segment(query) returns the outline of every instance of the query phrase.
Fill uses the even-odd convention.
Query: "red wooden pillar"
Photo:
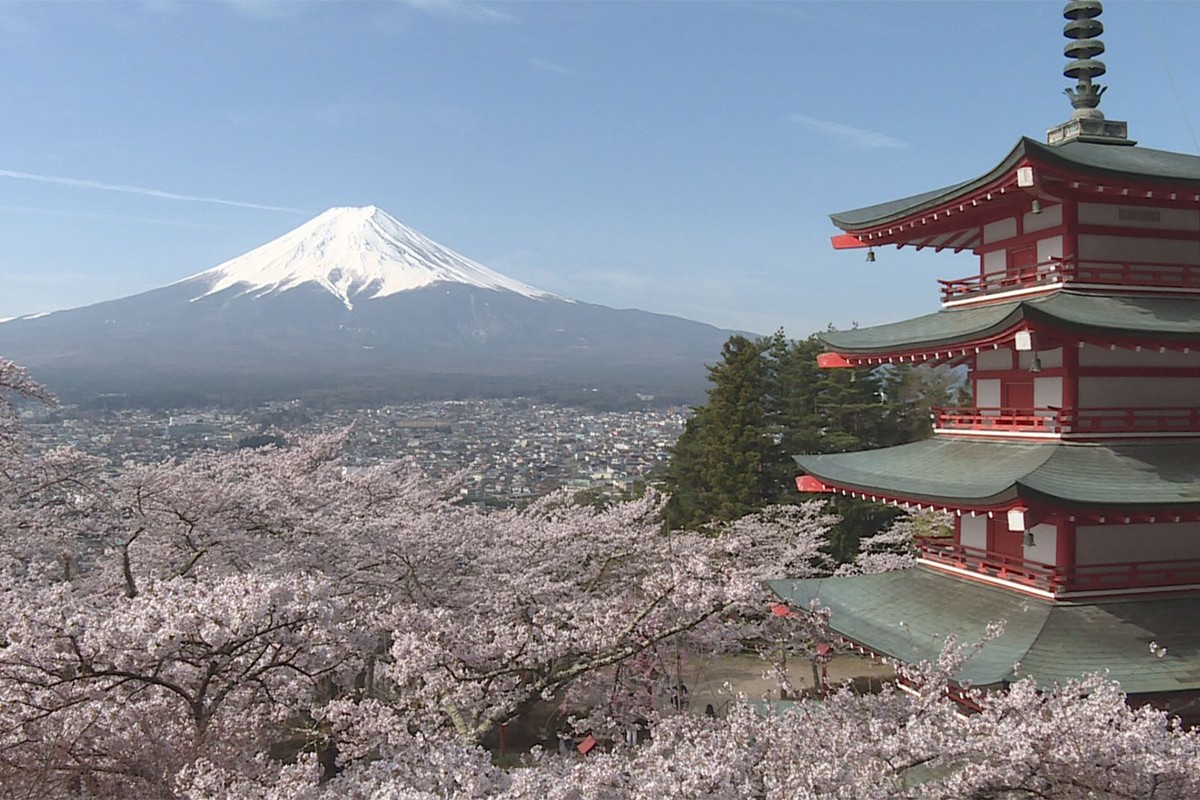
[[[1069,583],[1062,588],[1068,590],[1072,588],[1074,569],[1076,561],[1075,547],[1076,543],[1076,531],[1077,523],[1069,518],[1063,518],[1059,523],[1055,559],[1056,573],[1072,576]]]

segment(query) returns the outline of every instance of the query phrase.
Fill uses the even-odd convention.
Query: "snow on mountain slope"
[[[192,300],[239,286],[243,293],[258,296],[284,291],[313,282],[339,298],[351,310],[356,299],[380,298],[443,281],[515,293],[531,298],[552,298],[556,296],[500,274],[425,237],[374,206],[332,208],[285,235],[247,253],[177,283],[195,282],[208,284],[204,292]]]

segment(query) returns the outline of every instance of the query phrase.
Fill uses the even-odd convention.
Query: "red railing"
[[[1054,566],[958,544],[946,537],[916,537],[915,542],[920,558],[951,566],[980,573],[1049,591],[1062,591]]]
[[[1118,408],[1086,408],[1066,409],[1038,408],[948,408],[934,407],[931,411],[935,429],[953,431],[1027,432],[1089,434],[1200,433],[1200,407]]]
[[[1200,584],[1200,559],[1184,559],[1149,561],[1133,563],[1108,563],[1066,566],[1060,567],[957,544],[945,537],[918,537],[915,542],[920,557],[929,561],[974,572],[1055,593],[1158,588]]]
[[[946,302],[1026,288],[1071,283],[1082,283],[1115,286],[1184,289],[1200,291],[1200,265],[1180,265],[1098,260],[1081,260],[1072,257],[1052,259],[1030,266],[980,274],[958,279],[938,281],[942,286],[942,302]]]

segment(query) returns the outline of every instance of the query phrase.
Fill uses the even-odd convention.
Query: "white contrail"
[[[73,187],[143,195],[156,198],[213,204],[260,210],[302,214],[309,214],[304,210],[300,209],[202,196],[188,195],[145,187],[120,184],[113,184],[90,180],[36,174],[0,168],[0,177]]]

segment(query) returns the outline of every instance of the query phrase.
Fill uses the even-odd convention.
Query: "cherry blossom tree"
[[[340,458],[345,433],[105,475],[102,465],[68,449],[38,454],[21,428],[14,401],[48,402],[50,396],[17,367],[0,363],[0,798],[449,798],[552,798],[1200,797],[1198,738],[1152,708],[1129,709],[1117,685],[1095,676],[1048,690],[1022,680],[1007,693],[969,695],[981,712],[968,716],[946,693],[969,648],[950,644],[939,661],[902,671],[906,687],[863,696],[844,688],[766,716],[739,702],[721,720],[693,714],[667,701],[679,678],[671,673],[667,652],[718,653],[778,634],[796,654],[833,642],[819,615],[771,614],[764,580],[828,572],[824,535],[833,520],[819,503],[768,510],[706,533],[662,530],[659,494],[597,510],[555,495],[518,510],[485,512],[458,504],[456,483],[433,484],[396,464],[348,469]],[[601,743],[586,757],[531,751],[523,769],[502,770],[478,744],[497,727],[549,701],[573,706]],[[650,740],[631,747],[619,733],[638,717],[651,732]]]

